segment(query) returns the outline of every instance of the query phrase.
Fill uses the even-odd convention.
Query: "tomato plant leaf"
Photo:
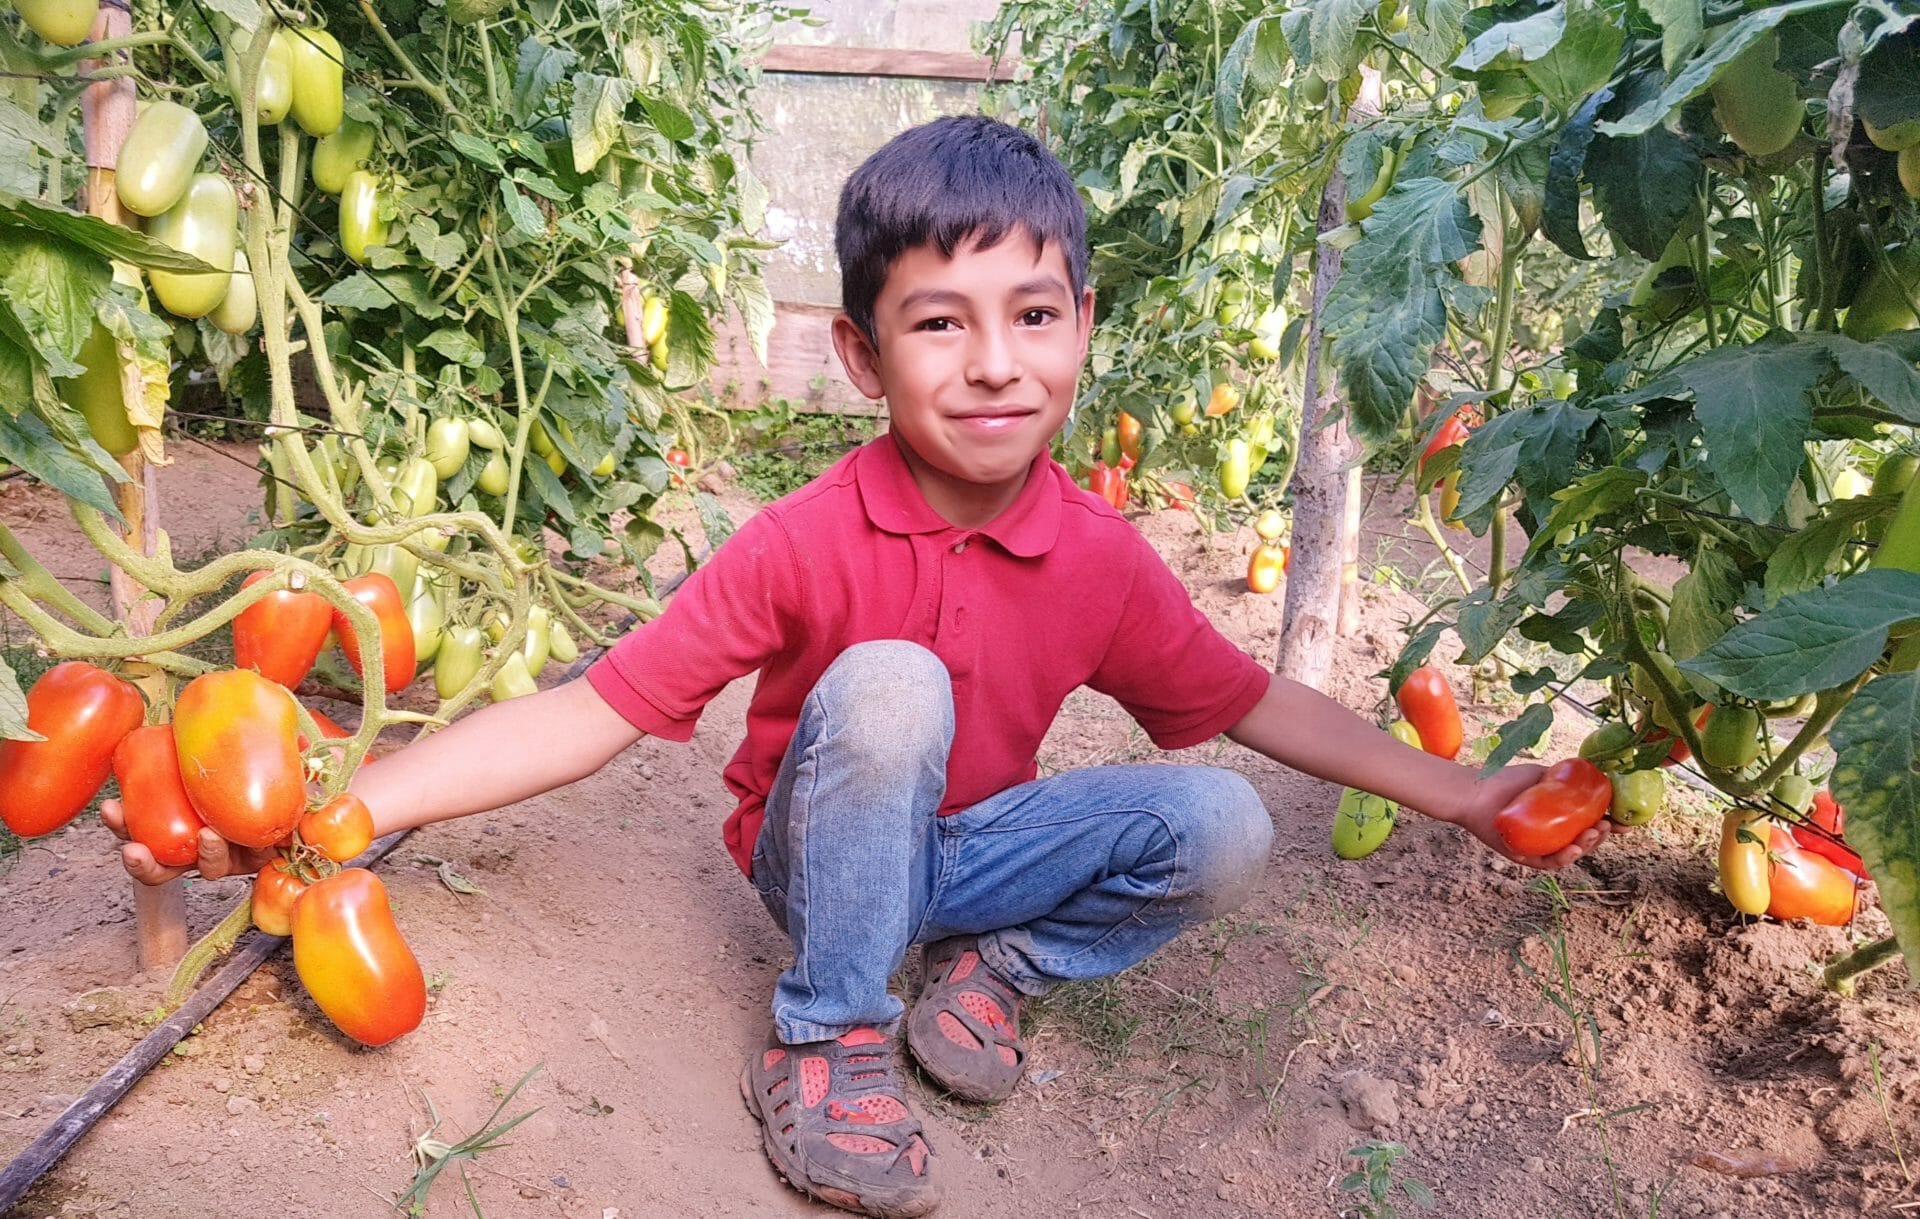
[[[506,211],[511,220],[511,230],[535,236],[545,233],[545,219],[538,207],[520,192],[512,179],[501,179],[500,191]]]
[[[1724,551],[1703,544],[1695,554],[1689,572],[1674,583],[1667,633],[1668,652],[1676,661],[1691,659],[1720,638],[1733,624],[1733,610],[1740,597],[1742,586],[1737,565]]]
[[[756,278],[736,278],[730,281],[731,295],[741,314],[753,352],[763,367],[768,365],[768,344],[776,319],[775,303],[763,280]]]
[[[1673,374],[1694,393],[1697,416],[1708,448],[1707,462],[1742,512],[1757,523],[1767,523],[1779,511],[1805,459],[1804,443],[1812,423],[1810,390],[1829,368],[1826,354],[1814,345],[1762,341],[1745,347],[1721,347],[1680,365]]]
[[[1490,655],[1530,608],[1524,596],[1510,595],[1493,601],[1490,586],[1483,585],[1461,600],[1457,610],[1456,630],[1465,648],[1464,660],[1475,665]]]
[[[1469,518],[1489,507],[1508,483],[1517,480],[1540,515],[1549,516],[1551,497],[1565,485],[1568,473],[1573,467],[1583,437],[1598,417],[1596,411],[1561,401],[1547,401],[1498,415],[1470,434],[1462,449],[1461,514]]]
[[[0,332],[0,409],[12,414],[32,398],[34,391],[34,371],[33,358],[26,347],[7,334]]]
[[[1552,495],[1555,505],[1545,522],[1531,540],[1527,553],[1530,558],[1549,545],[1562,530],[1579,526],[1597,517],[1613,513],[1633,502],[1647,482],[1647,476],[1639,470],[1618,466],[1609,466],[1577,479]]]
[[[697,491],[694,498],[702,528],[706,535],[709,547],[716,549],[734,533],[735,527],[730,517],[718,499],[706,491]]]
[[[1326,81],[1337,81],[1351,72],[1358,62],[1359,50],[1357,35],[1362,21],[1377,5],[1377,0],[1316,0],[1309,10],[1308,33],[1314,70]]]
[[[337,308],[366,309],[379,309],[395,303],[395,297],[366,271],[357,271],[331,285],[319,296],[320,303]]]
[[[622,116],[634,93],[634,83],[625,79],[593,73],[577,73],[573,79],[573,98],[569,126],[574,171],[582,174],[591,173],[621,139]]]
[[[1426,663],[1433,649],[1443,634],[1452,627],[1447,622],[1436,620],[1427,623],[1412,635],[1386,673],[1389,691],[1395,692],[1403,685],[1411,673]]]
[[[26,336],[55,376],[74,376],[83,371],[73,358],[93,328],[98,300],[107,291],[111,271],[101,259],[68,243],[51,239],[32,239],[13,232],[0,247],[0,289]]]
[[[1700,43],[1704,30],[1704,0],[1645,0],[1646,13],[1660,26],[1662,37],[1662,66],[1671,77],[1678,65],[1693,53]]]
[[[416,214],[408,220],[407,231],[414,248],[431,264],[441,271],[449,270],[458,265],[466,255],[467,249],[465,238],[458,231],[442,234],[433,220],[424,214]]]
[[[1550,730],[1555,717],[1551,700],[1531,703],[1518,716],[1496,729],[1497,741],[1481,768],[1481,775],[1490,775],[1508,764],[1523,752],[1533,748]]]
[[[515,118],[524,124],[533,118],[548,93],[571,69],[578,60],[578,54],[570,49],[548,45],[535,35],[529,35],[521,44],[511,91],[510,106]]]
[[[114,519],[120,519],[119,511],[99,471],[80,460],[61,443],[47,421],[32,409],[11,415],[0,409],[0,457],[18,466],[66,496],[95,508]],[[126,477],[117,464],[107,461],[122,482]]]
[[[1838,757],[1829,785],[1835,800],[1845,808],[1847,843],[1859,852],[1879,890],[1879,898],[1903,950],[1910,975],[1920,978],[1920,672],[1880,675],[1859,690],[1833,723],[1829,736]]]
[[[1331,353],[1347,389],[1349,413],[1358,433],[1375,441],[1385,440],[1402,419],[1419,380],[1429,367],[1432,348],[1445,333],[1446,311],[1440,280],[1452,277],[1451,265],[1479,247],[1481,227],[1452,181],[1433,177],[1397,182],[1376,207],[1360,242],[1346,253],[1341,276],[1326,299],[1323,323],[1334,339]]]
[[[1608,81],[1625,42],[1626,30],[1611,13],[1589,0],[1571,0],[1565,7],[1565,31],[1546,55],[1527,61],[1522,69],[1530,81],[1555,105],[1566,109]]]
[[[477,367],[484,363],[485,353],[479,342],[466,330],[455,328],[443,328],[433,332],[419,342],[419,347],[437,352],[457,364],[468,367]]]
[[[1738,695],[1757,700],[1783,699],[1834,687],[1859,675],[1880,657],[1891,625],[1920,616],[1920,573],[1874,568],[1831,585],[1782,598],[1776,605],[1740,623],[1682,667]]]
[[[1916,56],[1916,46],[1920,44],[1920,36],[1907,32],[1887,39],[1874,47],[1861,62],[1854,90],[1854,108],[1857,115],[1883,129],[1905,121],[1920,119],[1920,56]],[[1892,20],[1881,25],[1883,30],[1894,25]]]
[[[1594,123],[1600,108],[1612,98],[1612,90],[1603,88],[1584,101],[1575,111],[1561,130],[1549,159],[1542,224],[1542,233],[1566,254],[1577,259],[1588,260],[1594,257],[1586,248],[1581,230],[1581,179],[1595,134]]]
[[[1523,64],[1546,57],[1558,44],[1566,32],[1568,18],[1566,5],[1556,5],[1515,20],[1502,21],[1487,28],[1472,39],[1453,64],[1454,68],[1466,71],[1516,68]]]
[[[112,259],[120,260],[141,268],[188,272],[212,271],[208,265],[146,235],[100,219],[0,193],[0,236],[11,238],[23,230],[31,236],[60,238]]]
[[[1410,44],[1415,54],[1428,63],[1439,63],[1451,59],[1459,45],[1462,34],[1462,23],[1469,6],[1468,0],[1408,0]]]
[[[1920,369],[1916,368],[1910,352],[1902,350],[1905,336],[1898,332],[1866,344],[1841,334],[1816,332],[1803,335],[1800,341],[1823,349],[1841,370],[1856,381],[1884,405],[1909,423],[1920,424]]]
[[[1656,260],[1695,207],[1703,169],[1700,157],[1686,140],[1662,127],[1631,138],[1603,136],[1594,140],[1587,154],[1586,177],[1593,185],[1594,205],[1613,238],[1647,260]]]
[[[478,165],[496,172],[504,172],[505,166],[498,149],[490,142],[462,132],[454,132],[447,137],[450,144],[466,159]]]
[[[208,8],[228,18],[241,28],[250,32],[258,29],[261,19],[261,10],[257,0],[203,0]]]
[[[1599,123],[1602,134],[1619,137],[1637,136],[1655,129],[1686,102],[1708,90],[1730,61],[1780,23],[1784,17],[1820,7],[1825,0],[1806,0],[1796,4],[1778,5],[1752,12],[1732,24],[1705,52],[1691,60],[1659,92],[1641,98],[1617,118]]]
[[[1823,514],[1784,540],[1767,559],[1763,590],[1764,604],[1770,608],[1783,597],[1818,587],[1833,570],[1852,542],[1855,529],[1859,523],[1884,512],[1892,512],[1893,497],[1860,497],[1852,500],[1835,501],[1826,505]]]
[[[685,110],[663,98],[651,95],[642,95],[640,101],[655,129],[666,139],[675,143],[691,140],[696,133],[697,128],[692,118]]]

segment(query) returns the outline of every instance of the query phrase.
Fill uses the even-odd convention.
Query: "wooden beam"
[[[759,363],[738,313],[732,310],[716,334],[716,362],[709,382],[721,398],[757,404],[773,397],[804,404],[808,411],[872,416],[881,413],[881,405],[866,398],[848,379],[831,342],[831,323],[838,310],[835,306],[792,302],[775,302],[775,326],[768,344],[769,367]]]
[[[768,49],[759,62],[765,72],[781,73],[897,77],[983,82],[994,79],[991,60],[968,53],[795,44],[777,44]]]

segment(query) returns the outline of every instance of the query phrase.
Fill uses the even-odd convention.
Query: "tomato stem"
[[[1831,990],[1849,998],[1855,993],[1857,977],[1900,956],[1900,947],[1895,937],[1889,936],[1868,944],[1829,963],[1823,972],[1823,982]]]
[[[214,959],[230,949],[251,924],[251,895],[238,902],[217,925],[189,949],[176,968],[162,1003],[163,1011],[172,1012],[185,1003]]]

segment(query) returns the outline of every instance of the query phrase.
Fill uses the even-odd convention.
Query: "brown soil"
[[[1920,1147],[1920,1022],[1898,966],[1868,979],[1853,1002],[1827,996],[1810,971],[1847,941],[1842,931],[1741,921],[1710,888],[1709,819],[1679,811],[1558,878],[1564,914],[1541,885],[1444,827],[1410,816],[1374,858],[1342,864],[1326,846],[1336,790],[1221,741],[1184,757],[1242,767],[1264,796],[1279,828],[1266,881],[1246,908],[1119,979],[1060,990],[1034,1012],[1033,1072],[1014,1099],[990,1109],[946,1102],[917,1086],[947,1187],[947,1213],[980,1217],[1359,1215],[1344,1152],[1375,1136],[1407,1146],[1394,1172],[1430,1185],[1444,1217],[1896,1215],[1914,1204],[1895,1153]],[[764,1033],[766,998],[786,948],[717,839],[729,802],[718,775],[739,734],[748,690],[738,683],[715,703],[688,747],[647,740],[588,782],[494,814],[418,831],[382,865],[402,925],[435,986],[426,1025],[390,1047],[369,1052],[336,1035],[277,956],[131,1091],[13,1213],[22,1216],[385,1215],[413,1175],[409,1149],[437,1111],[446,1143],[476,1132],[514,1081],[540,1066],[503,1115],[539,1110],[467,1174],[488,1217],[828,1215],[777,1182],[734,1088],[740,1061]],[[135,971],[129,888],[108,835],[92,818],[29,847],[0,879],[0,1156],[15,1154],[135,1041],[164,981]],[[1264,660],[1274,656],[1282,600],[1245,594],[1241,578],[1250,535],[1203,538],[1190,515],[1168,511],[1139,522],[1220,627]],[[162,480],[178,555],[243,542],[259,497],[250,471],[215,452],[188,450]],[[1359,633],[1340,641],[1330,692],[1350,707],[1372,712],[1415,597],[1369,584]],[[1045,748],[1048,768],[1155,755],[1114,703],[1085,692],[1070,700]],[[59,574],[99,593],[97,565],[43,491],[0,484],[0,513]],[[1400,541],[1399,499],[1382,494],[1364,558],[1417,580],[1432,551]],[[188,902],[196,934],[240,896],[240,881],[194,884]],[[428,1214],[470,1211],[452,1168],[432,1191]],[[460,897],[419,856],[444,858],[483,891]],[[1512,713],[1475,706],[1482,731]],[[1880,935],[1885,919],[1869,909],[1858,930]],[[1581,731],[1563,715],[1556,752]]]

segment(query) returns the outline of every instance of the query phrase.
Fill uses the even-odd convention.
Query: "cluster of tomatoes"
[[[384,1044],[416,1027],[425,1012],[426,990],[421,969],[395,925],[381,881],[365,868],[340,868],[370,846],[375,826],[366,804],[349,792],[326,793],[312,784],[292,686],[305,676],[330,631],[358,663],[352,622],[314,593],[281,589],[245,610],[233,624],[237,669],[199,675],[178,692],[170,722],[149,723],[146,704],[136,686],[88,662],[68,661],[45,672],[27,694],[28,728],[42,739],[0,741],[0,820],[22,838],[50,833],[67,824],[89,804],[111,773],[119,783],[127,833],[168,867],[187,867],[197,859],[199,831],[208,827],[239,847],[280,850],[254,882],[251,911],[254,924],[268,934],[293,937],[296,971],[316,1002],[343,1032],[368,1046]],[[410,635],[403,612],[388,632],[399,599],[387,576],[375,574],[348,583],[382,621],[382,646],[406,648],[405,664],[388,663],[403,687],[413,672]],[[346,737],[344,730],[317,713],[313,717],[324,736]]]

